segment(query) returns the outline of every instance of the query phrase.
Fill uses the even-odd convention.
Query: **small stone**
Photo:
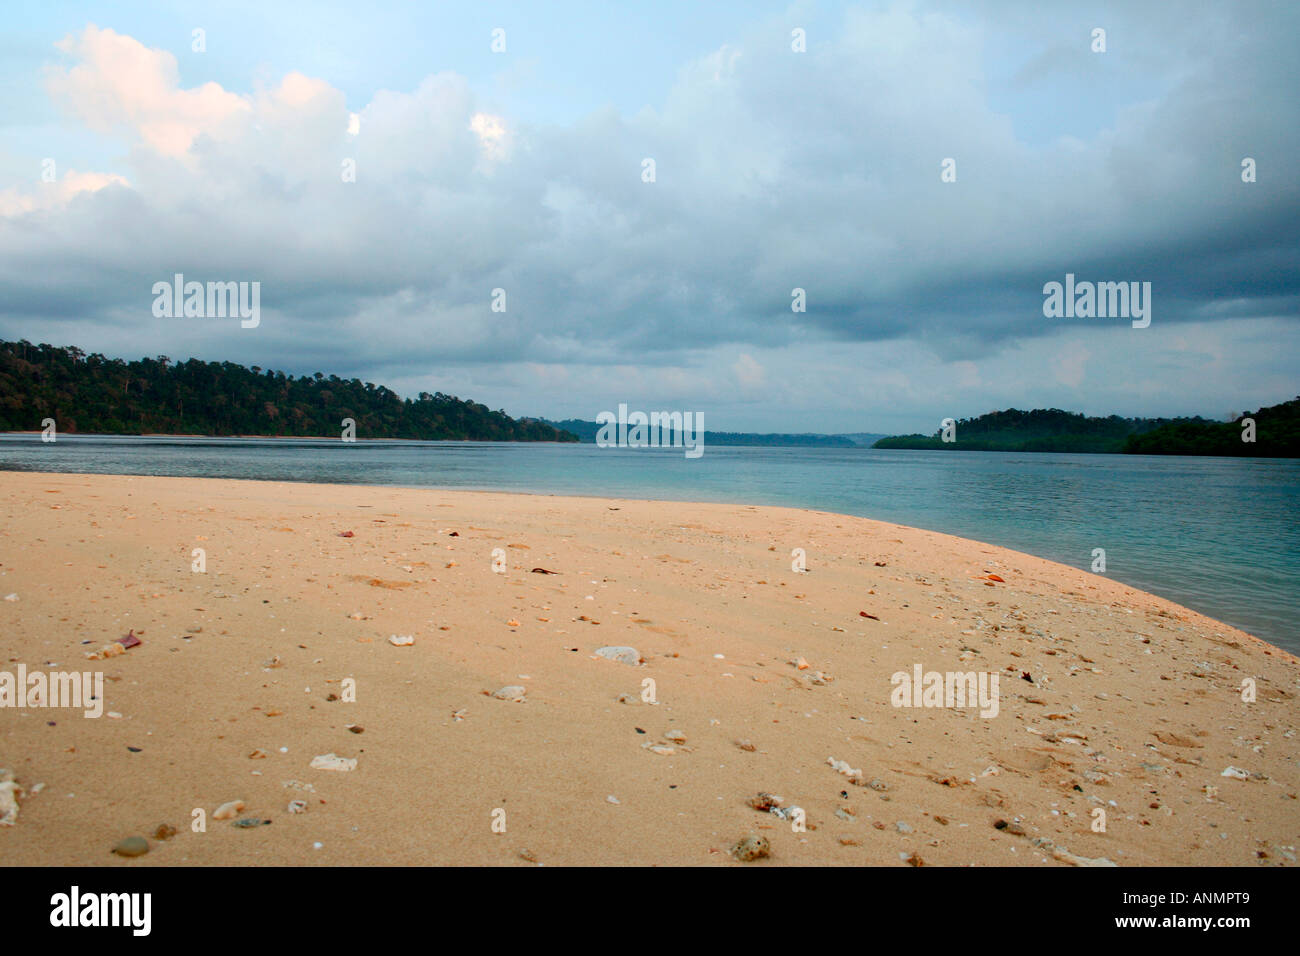
[[[122,840],[115,845],[112,852],[123,857],[139,857],[149,852],[149,844],[143,837],[133,836]]]
[[[491,696],[497,699],[515,702],[524,702],[527,689],[522,686],[516,685],[510,685],[497,690]]]
[[[764,837],[751,834],[738,842],[732,849],[732,854],[739,860],[743,862],[750,862],[757,859],[770,857],[770,846],[768,840]]]
[[[903,821],[899,821],[895,825],[896,830],[900,833],[907,834],[914,832],[913,827]]]
[[[620,805],[618,798],[613,795],[609,795],[606,799],[607,802],[614,805]]]
[[[389,643],[395,646],[410,646],[414,644],[414,637],[411,635],[398,636],[400,635],[392,635],[389,639]]]
[[[641,661],[641,655],[635,648],[627,646],[605,646],[594,651],[597,655],[606,659],[631,666],[638,666]]]
[[[749,803],[752,808],[761,812],[769,812],[774,808],[780,807],[783,803],[783,798],[779,796],[766,792],[759,792],[756,796],[750,799]]]
[[[162,824],[158,826],[153,835],[155,840],[164,841],[169,840],[177,835],[177,829],[169,824]]]
[[[302,800],[293,800],[289,802],[287,809],[290,814],[299,814],[307,812],[307,803]]]
[[[669,731],[665,735],[665,739],[677,744],[684,744],[687,738],[682,731],[674,729]]]
[[[748,752],[755,752],[756,748],[754,744],[747,739],[743,739],[734,741],[735,744],[740,750]]]
[[[1234,779],[1243,780],[1249,779],[1250,775],[1247,771],[1232,766],[1228,766],[1221,774],[1221,776]]]

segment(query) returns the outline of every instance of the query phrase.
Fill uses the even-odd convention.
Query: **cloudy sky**
[[[0,335],[131,357],[162,354],[364,378],[406,393],[441,390],[520,414],[588,418],[615,406],[701,411],[712,430],[933,432],[940,420],[1009,407],[1060,407],[1096,414],[1205,414],[1217,417],[1300,395],[1300,73],[1296,3],[1020,2],[532,4],[280,3],[11,3],[0,39]],[[1069,273],[1081,280],[1151,282],[1151,326],[1136,330],[1126,318],[1045,318],[1043,285]],[[189,280],[261,282],[261,320],[154,317],[152,284],[180,272]],[[806,312],[791,311],[793,289],[805,289]],[[1242,182],[1244,158],[1255,160],[1256,182]],[[493,289],[505,289],[505,312],[493,311]],[[955,182],[942,181],[944,159],[955,160]]]

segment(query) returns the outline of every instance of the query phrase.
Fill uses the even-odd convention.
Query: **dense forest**
[[[357,439],[479,440],[504,441],[577,441],[576,437],[533,419],[516,419],[480,404],[439,393],[403,399],[386,387],[318,372],[297,378],[279,371],[192,359],[174,364],[166,355],[129,362],[68,347],[0,341],[0,431],[41,430],[43,419],[52,418],[61,433],[297,436],[340,436],[343,418],[354,419]]]
[[[1300,457],[1300,397],[1284,403],[1245,413],[1229,423],[1170,424],[1143,434],[1130,436],[1123,450],[1129,453],[1154,455],[1163,454],[1215,456]],[[1247,427],[1243,425],[1243,419],[1253,419],[1255,427],[1254,443],[1242,440]]]
[[[956,422],[955,442],[942,442],[942,429],[932,436],[912,435],[881,439],[873,447],[920,449],[1157,454],[1270,457],[1300,457],[1300,399],[1236,417],[1234,422],[1217,422],[1201,418],[1154,419],[1086,416],[1056,409],[1024,411],[1010,409]],[[1255,442],[1243,441],[1243,417],[1255,419]]]
[[[1204,419],[1131,419],[1113,415],[1108,417],[1090,417],[1057,409],[1037,409],[1030,411],[1011,409],[956,421],[955,442],[942,442],[940,429],[932,436],[914,435],[890,437],[876,442],[875,448],[893,448],[959,450],[1110,453],[1122,452],[1130,436],[1148,433],[1164,426],[1182,424],[1214,424]]]

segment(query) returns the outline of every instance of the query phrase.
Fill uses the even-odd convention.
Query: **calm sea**
[[[1108,575],[1242,628],[1295,653],[1300,653],[1296,611],[1300,570],[1300,461],[1169,457],[707,446],[702,458],[687,460],[680,449],[601,449],[594,445],[251,439],[202,439],[60,436],[56,443],[43,443],[38,435],[0,435],[0,469],[236,478],[457,488],[637,498],[784,505],[870,517],[991,542],[1088,570],[1094,548],[1105,548]]]

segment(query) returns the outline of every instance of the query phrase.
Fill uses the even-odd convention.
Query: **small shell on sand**
[[[676,744],[685,744],[687,739],[685,734],[679,730],[676,729],[668,731],[665,735],[665,739]]]
[[[341,757],[331,752],[327,754],[315,756],[309,765],[313,769],[335,771],[354,771],[357,765],[357,759]]]
[[[594,652],[599,656],[620,663],[632,666],[638,666],[641,660],[641,655],[635,648],[627,646],[608,646],[599,648]]]
[[[414,644],[414,637],[411,635],[393,635],[388,639],[389,643],[395,646],[410,646]]]
[[[506,700],[516,702],[524,702],[526,694],[526,688],[518,685],[510,685],[497,690],[491,696],[497,699]]]
[[[749,862],[757,859],[770,857],[770,846],[768,840],[764,837],[751,834],[739,841],[732,849],[732,854],[739,860],[743,862]]]
[[[16,795],[21,789],[14,780],[13,772],[8,769],[0,769],[0,826],[12,826],[16,824],[19,810]]]
[[[838,760],[833,757],[828,757],[827,763],[835,770],[849,778],[850,782],[859,785],[863,784],[862,770],[851,768],[847,762]]]
[[[123,857],[136,857],[141,856],[149,852],[149,845],[144,838],[137,836],[132,836],[119,841],[114,847],[112,852]]]
[[[236,800],[225,803],[218,807],[213,816],[214,820],[223,820],[236,818],[239,812],[245,808],[245,803],[241,800]]]

